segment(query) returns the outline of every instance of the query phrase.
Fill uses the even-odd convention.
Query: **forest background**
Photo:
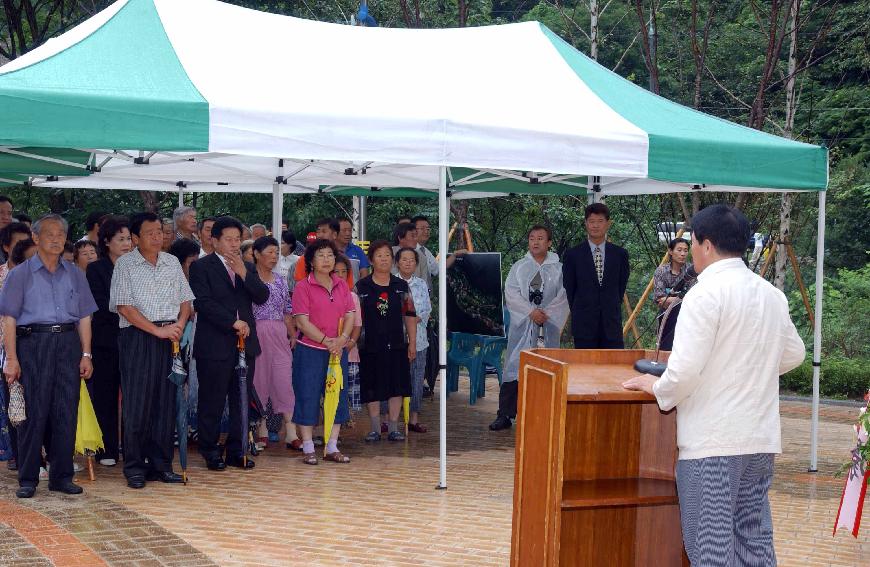
[[[660,95],[706,113],[772,133],[829,147],[831,160],[827,215],[822,395],[860,398],[870,385],[870,249],[870,0],[374,0],[367,8],[380,26],[415,28],[478,26],[538,20],[606,67]],[[764,236],[793,244],[804,282],[814,282],[817,204],[816,194],[707,194],[617,197],[607,199],[614,221],[611,239],[629,250],[632,272],[627,296],[636,303],[666,249],[656,233],[656,223],[685,220],[701,207],[712,202],[730,202],[742,208]],[[553,227],[555,252],[560,253],[582,240],[584,198],[516,196],[454,203],[454,211],[467,221],[477,251],[501,251],[504,271],[525,252],[526,228],[541,221]],[[103,0],[0,0],[0,64],[15,58],[86,19],[110,3]],[[170,217],[178,194],[145,192],[35,189],[23,187],[4,189],[19,210],[36,217],[51,210],[71,221],[74,236],[83,232],[83,218],[94,209],[126,214],[146,208]],[[360,6],[357,0],[229,0],[234,4],[274,13],[351,25]],[[204,215],[233,214],[247,223],[271,223],[270,195],[195,194],[187,198]],[[285,216],[300,240],[318,218],[352,212],[351,198],[313,195],[285,197]],[[368,237],[389,237],[396,217],[403,214],[438,215],[435,199],[368,199]],[[813,334],[783,248],[767,276],[789,295],[793,317],[810,349]],[[809,363],[783,378],[783,389],[808,394],[811,372]],[[654,344],[654,308],[646,306],[637,322],[642,346]],[[347,72],[364,73],[377,69],[379,64],[358,53],[347,53]],[[346,103],[365,111],[367,93],[348,91]],[[529,105],[547,105],[546,78],[542,77],[540,95]],[[244,51],[243,34],[226,39]],[[438,243],[434,229],[430,243]]]

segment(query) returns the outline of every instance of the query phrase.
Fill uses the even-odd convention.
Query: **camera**
[[[688,290],[694,282],[698,275],[694,268],[693,264],[689,264],[686,270],[674,284],[672,288],[668,291],[668,296],[684,297]]]

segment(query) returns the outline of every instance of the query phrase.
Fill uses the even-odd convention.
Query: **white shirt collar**
[[[744,268],[746,267],[741,257],[736,257],[734,258],[727,258],[719,260],[707,266],[698,276],[698,280],[702,281],[717,274],[729,269]]]

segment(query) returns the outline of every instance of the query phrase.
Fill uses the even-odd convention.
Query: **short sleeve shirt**
[[[284,315],[292,313],[292,305],[287,285],[287,281],[277,272],[273,272],[273,282],[263,282],[268,287],[270,294],[266,302],[260,305],[256,304],[252,306],[254,318],[258,321],[265,320],[276,320],[280,321],[284,320]]]
[[[333,286],[330,292],[317,281],[313,274],[309,274],[306,278],[298,282],[293,293],[293,316],[307,315],[310,322],[328,337],[336,337],[338,333],[339,321],[348,313],[354,312],[356,308],[349,288],[346,281],[332,275]],[[327,348],[304,335],[300,342],[308,346],[323,350]]]
[[[352,243],[349,243],[344,253],[348,258],[358,260],[360,269],[366,269],[370,268],[370,263],[362,248]]]
[[[49,272],[37,253],[27,261],[10,271],[0,292],[0,314],[14,318],[17,325],[74,323],[98,311],[84,273],[73,264],[61,259],[54,272]]]
[[[355,307],[354,318],[354,328],[361,328],[362,326],[361,308],[360,307],[359,298],[355,292],[351,292]],[[348,353],[348,363],[359,363],[360,361],[359,353],[357,345],[355,343],[353,347]]]
[[[137,248],[121,257],[116,261],[110,290],[109,311],[118,313],[118,306],[133,306],[149,321],[176,320],[182,303],[195,300],[195,298],[177,258],[167,253],[159,252],[156,266],[146,260]],[[119,327],[124,329],[132,324],[120,315]]]

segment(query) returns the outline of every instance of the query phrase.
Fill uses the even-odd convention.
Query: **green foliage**
[[[870,263],[859,270],[840,269],[836,278],[826,278],[824,288],[822,328],[822,353],[827,357],[860,358],[870,358],[870,344],[867,339],[870,335]],[[797,291],[791,293],[792,316],[807,345],[812,345],[812,330]],[[813,296],[816,288],[812,284],[808,292]],[[865,374],[870,376],[865,365]]]
[[[870,374],[867,370],[870,365],[870,358],[849,359],[837,358],[823,360],[820,377],[820,396],[828,398],[862,399],[870,387]],[[781,390],[801,395],[812,395],[812,365],[808,360],[799,367],[784,375],[780,379]]]
[[[866,162],[854,158],[841,161],[831,180],[829,193],[827,246],[830,251],[827,261],[830,267],[835,268],[845,267],[853,269],[863,266],[870,258],[870,168]]]

